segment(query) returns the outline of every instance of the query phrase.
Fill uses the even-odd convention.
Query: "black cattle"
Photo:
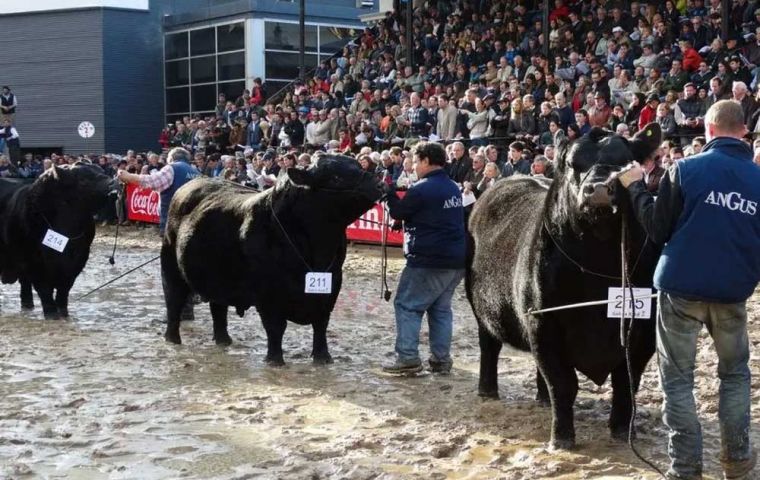
[[[232,343],[227,331],[227,307],[232,305],[240,316],[251,306],[256,306],[268,337],[267,363],[283,365],[282,338],[288,321],[313,325],[313,357],[315,363],[331,363],[326,340],[326,329],[342,283],[342,267],[346,252],[345,228],[383,196],[383,186],[374,176],[361,170],[357,162],[349,157],[324,155],[308,170],[293,169],[272,189],[258,194],[240,186],[216,180],[195,179],[178,190],[171,203],[161,257],[168,322],[165,337],[170,342],[181,344],[179,328],[180,314],[187,295],[194,292],[210,302],[215,342],[221,346]],[[306,272],[328,272],[332,273],[331,294],[305,293]]]
[[[21,308],[34,309],[32,286],[38,292],[46,318],[68,317],[68,293],[88,260],[91,245],[95,232],[94,213],[99,210],[114,186],[114,181],[102,172],[100,167],[82,163],[69,167],[54,167],[48,170],[32,183],[20,180],[0,179],[0,273],[3,284],[21,282]],[[46,246],[42,243],[50,230],[69,238],[62,252]]]
[[[600,386],[611,373],[613,393],[609,425],[614,437],[625,438],[632,409],[624,352],[620,340],[620,322],[607,318],[607,306],[598,306],[533,315],[528,311],[608,298],[608,287],[620,287],[622,213],[631,206],[622,186],[612,192],[612,176],[633,160],[642,160],[658,147],[661,135],[657,124],[649,126],[631,141],[598,128],[573,143],[560,145],[554,182],[520,175],[497,183],[480,197],[472,213],[469,225],[473,241],[466,279],[466,290],[478,322],[481,354],[479,392],[482,397],[498,397],[497,364],[502,342],[532,353],[538,366],[538,399],[552,402],[551,445],[556,448],[568,448],[574,445],[573,407],[578,387],[576,369]],[[647,238],[633,215],[628,213],[625,217],[631,280],[635,286],[650,287],[659,251]],[[655,348],[654,320],[637,320],[631,335],[631,348],[634,388],[638,388],[640,377]]]

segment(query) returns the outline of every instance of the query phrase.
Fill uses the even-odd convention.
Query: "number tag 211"
[[[307,272],[305,278],[305,294],[330,294],[332,290],[332,272]]]

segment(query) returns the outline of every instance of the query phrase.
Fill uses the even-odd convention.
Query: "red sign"
[[[127,204],[127,215],[129,220],[153,223],[159,224],[160,198],[159,193],[130,184],[126,186]],[[386,220],[384,206],[380,204],[375,204],[356,221],[347,227],[346,234],[349,241],[377,244],[382,244],[383,224]],[[388,227],[387,234],[387,244],[393,246],[401,246],[403,242],[403,236],[402,232],[392,231]],[[404,192],[399,192],[399,196],[403,196]],[[392,219],[388,216],[388,221],[392,223]]]
[[[357,242],[378,244],[382,243],[383,225],[386,220],[386,213],[382,204],[376,204],[366,212],[356,221],[347,227],[346,234],[348,240]],[[388,227],[387,234],[387,244],[393,246],[399,246],[403,245],[403,233],[399,231],[392,231]],[[393,221],[388,215],[388,220],[391,224]],[[403,196],[404,192],[399,192],[399,196]]]
[[[138,187],[131,184],[126,186],[127,214],[128,220],[133,220],[158,224],[160,220],[159,216],[160,206],[160,196],[158,192],[148,189]]]

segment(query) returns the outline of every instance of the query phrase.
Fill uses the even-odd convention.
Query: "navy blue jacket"
[[[404,198],[400,199],[394,194],[389,195],[388,200],[389,212],[392,218],[404,221],[404,253],[409,267],[452,269],[465,268],[465,242],[464,211],[462,205],[462,196],[458,187],[447,175],[443,168],[431,172],[411,187]]]
[[[760,278],[760,168],[752,162],[752,149],[745,143],[734,138],[720,137],[708,142],[702,153],[677,162],[662,179],[656,202],[647,192],[643,182],[635,182],[629,188],[637,215],[652,240],[665,245],[654,275],[654,286],[660,290],[687,299],[719,303],[743,303],[753,292]]]
[[[196,167],[183,159],[170,164],[174,171],[173,183],[165,190],[160,193],[160,219],[159,232],[163,235],[167,222],[170,203],[177,190],[186,183],[201,175]]]

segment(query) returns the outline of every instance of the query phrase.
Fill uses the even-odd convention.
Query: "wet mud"
[[[454,370],[450,376],[422,375],[408,379],[382,375],[380,365],[393,357],[394,327],[392,304],[381,300],[380,261],[374,249],[352,251],[346,263],[344,285],[327,335],[335,363],[327,367],[311,366],[311,328],[290,324],[284,337],[286,368],[265,367],[265,334],[255,311],[249,310],[244,319],[230,315],[231,348],[214,346],[207,304],[196,307],[196,321],[182,324],[183,346],[163,342],[163,310],[158,261],[71,306],[69,321],[43,321],[41,311],[21,312],[16,286],[3,286],[0,310],[0,479],[7,479],[319,479],[653,479],[657,477],[634,457],[627,445],[610,439],[607,427],[610,389],[582,379],[576,409],[577,448],[569,453],[548,451],[550,411],[534,403],[534,364],[528,355],[504,348],[500,362],[500,401],[482,401],[477,395],[479,350],[476,325],[462,288],[455,294]],[[99,232],[89,263],[72,291],[72,299],[158,254],[158,243],[153,230],[123,229],[115,266],[108,265],[113,229]],[[717,360],[706,336],[698,352],[697,397],[704,428],[706,478],[722,478],[717,459],[720,447],[717,420]],[[654,362],[650,362],[639,393],[638,448],[647,458],[665,467],[666,439],[659,410],[661,401]],[[757,349],[760,339],[756,319],[759,306],[757,296],[750,302],[754,419],[760,418]],[[391,288],[395,287],[403,262],[396,251],[390,262]],[[425,334],[420,351],[427,358]],[[756,428],[752,439],[760,444]]]

